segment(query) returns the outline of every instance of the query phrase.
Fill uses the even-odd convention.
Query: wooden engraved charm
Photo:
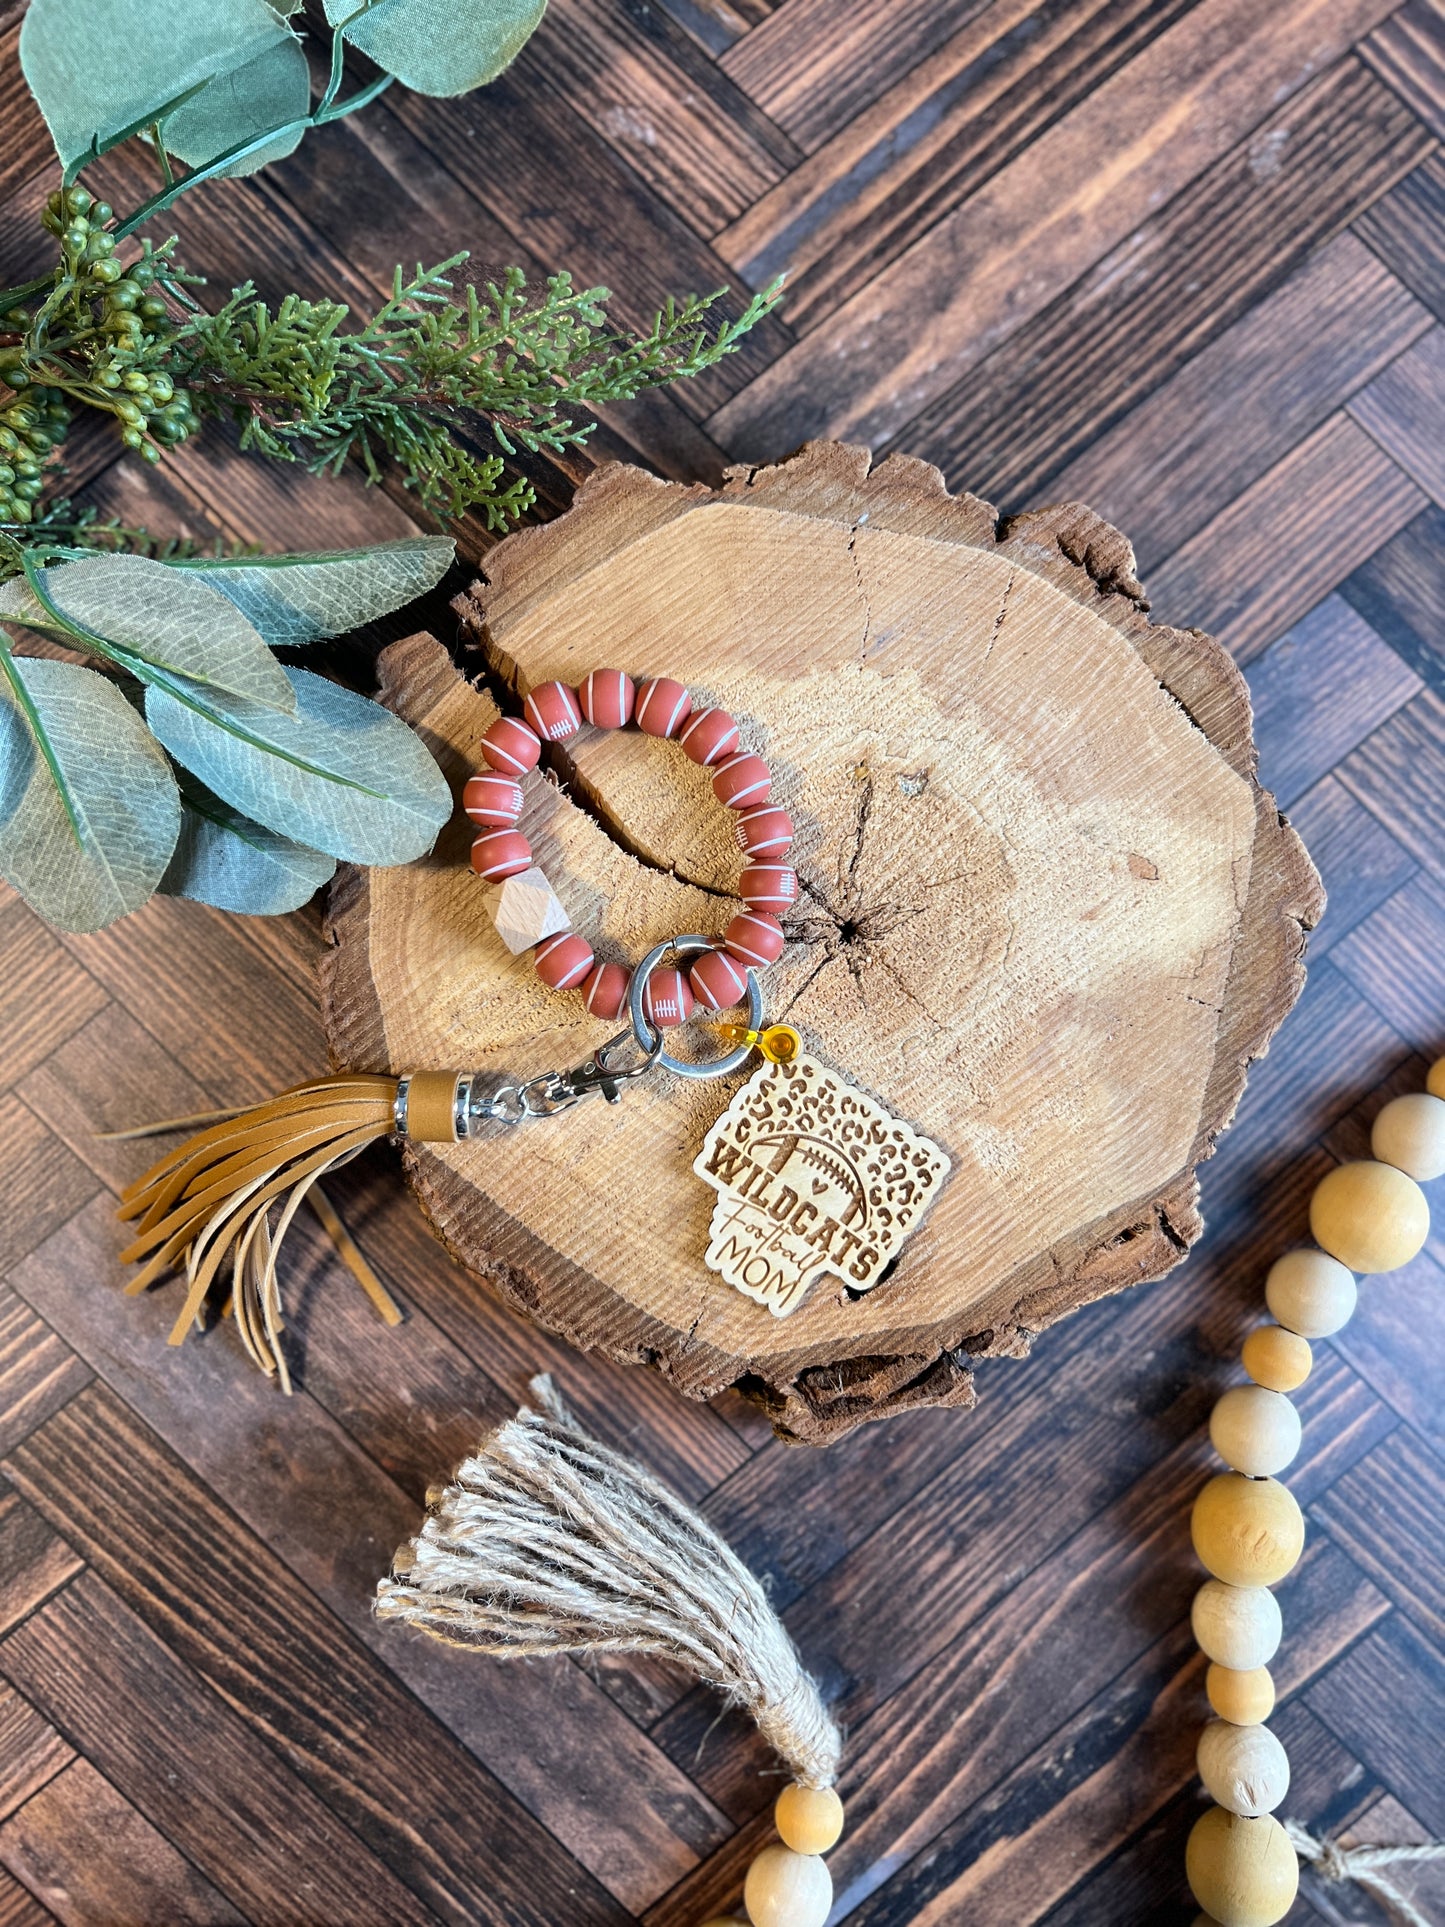
[[[934,1199],[951,1165],[946,1153],[819,1060],[802,1051],[784,1063],[764,1062],[708,1133],[693,1169],[720,1193],[712,1215],[705,1262],[737,1288],[783,1318],[800,1306],[812,1280],[832,1271],[855,1292],[872,1290]]]

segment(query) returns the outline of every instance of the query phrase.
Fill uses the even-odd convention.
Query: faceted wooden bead
[[[716,764],[737,751],[739,742],[738,724],[727,711],[713,708],[692,712],[678,732],[677,739],[691,760],[704,767]]]
[[[1343,1164],[1326,1175],[1315,1188],[1310,1205],[1310,1230],[1317,1243],[1356,1273],[1373,1274],[1391,1271],[1413,1260],[1425,1242],[1430,1224],[1428,1204],[1416,1181],[1392,1165],[1371,1160]]]
[[[515,823],[523,805],[523,794],[519,783],[513,778],[498,772],[475,774],[466,781],[463,793],[463,809],[472,822],[490,826],[509,826]]]
[[[626,1004],[630,980],[629,972],[614,962],[597,964],[583,984],[584,1005],[590,1014],[602,1019],[611,1020],[620,1016]]]
[[[763,967],[775,961],[785,946],[786,938],[781,926],[773,917],[764,913],[750,910],[737,913],[730,922],[725,933],[724,942],[728,952],[750,966]]]
[[[543,983],[556,990],[572,989],[582,984],[592,970],[594,959],[591,947],[582,936],[573,933],[560,933],[544,940],[534,952],[536,974]]]
[[[1238,1672],[1264,1667],[1278,1649],[1282,1636],[1282,1614],[1275,1597],[1268,1589],[1258,1586],[1240,1587],[1210,1578],[1197,1592],[1191,1610],[1191,1625],[1196,1642],[1209,1659]]]
[[[1215,1805],[1194,1824],[1186,1848],[1186,1874],[1193,1896],[1222,1927],[1272,1927],[1287,1914],[1297,1894],[1299,1871],[1297,1855],[1283,1827],[1270,1815],[1247,1819]]]
[[[514,776],[520,776],[535,767],[539,761],[541,745],[537,734],[525,723],[514,717],[501,717],[485,731],[481,740],[481,752],[486,763],[494,770]]]
[[[540,739],[550,742],[565,740],[576,734],[581,725],[581,713],[574,691],[561,681],[550,681],[539,685],[530,692],[524,701],[524,714],[527,722]]]
[[[540,866],[534,865],[505,879],[488,897],[487,907],[497,933],[509,951],[515,956],[530,949],[547,937],[570,928],[570,919]]]
[[[601,728],[621,728],[632,718],[636,690],[631,678],[619,670],[601,670],[590,673],[578,690],[579,708],[588,723]]]
[[[681,970],[669,967],[655,969],[647,981],[643,999],[644,1014],[651,1025],[660,1030],[674,1028],[687,1020],[694,1008],[693,992]]]
[[[1285,1798],[1290,1780],[1289,1762],[1283,1746],[1266,1725],[1241,1726],[1221,1720],[1209,1722],[1201,1735],[1195,1759],[1199,1775],[1211,1797],[1222,1807],[1242,1816],[1254,1817],[1273,1812]]]
[[[1357,1300],[1356,1282],[1348,1268],[1322,1251],[1303,1247],[1286,1253],[1272,1265],[1265,1281],[1265,1297],[1269,1309],[1282,1327],[1307,1339],[1325,1337],[1342,1328],[1353,1314]]]
[[[720,802],[738,811],[761,804],[767,800],[771,785],[771,773],[762,758],[754,754],[744,752],[729,757],[717,767],[713,780],[714,792]]]
[[[653,678],[642,683],[638,688],[633,719],[644,733],[660,738],[669,738],[677,732],[690,713],[691,699],[688,691],[681,683],[669,678]]]
[[[775,913],[789,908],[796,902],[798,887],[795,870],[785,865],[752,863],[744,867],[739,883],[739,895],[749,907]]]
[[[825,1855],[837,1842],[843,1833],[844,1811],[840,1797],[833,1787],[813,1789],[794,1783],[783,1789],[775,1803],[774,1821],[783,1843],[798,1854]]]
[[[1196,1499],[1191,1518],[1191,1534],[1197,1556],[1212,1576],[1239,1587],[1274,1586],[1295,1566],[1304,1544],[1304,1521],[1293,1495],[1273,1478],[1253,1479],[1232,1471],[1218,1475],[1206,1483]]]
[[[1256,1383],[1278,1392],[1291,1392],[1305,1382],[1312,1367],[1312,1351],[1307,1339],[1279,1325],[1264,1325],[1251,1332],[1245,1339],[1241,1355],[1242,1366]]]
[[[739,1003],[746,994],[747,986],[745,970],[723,951],[709,951],[697,959],[690,969],[689,980],[698,1002],[707,1009],[717,1011],[728,1009]]]
[[[1265,1665],[1242,1670],[1230,1668],[1218,1662],[1212,1662],[1206,1673],[1206,1692],[1211,1708],[1219,1717],[1237,1725],[1251,1725],[1261,1723],[1269,1717],[1275,1705],[1275,1689],[1271,1674]]]
[[[1374,1158],[1398,1168],[1420,1183],[1445,1175],[1445,1100],[1426,1093],[1412,1093],[1390,1100],[1377,1115],[1372,1129],[1371,1148]]]
[[[824,1927],[833,1904],[832,1880],[825,1862],[816,1856],[800,1854],[781,1844],[764,1848],[750,1865],[744,1885],[744,1903],[751,1927]]]
[[[1216,1451],[1233,1469],[1256,1477],[1281,1472],[1297,1455],[1301,1440],[1301,1423],[1293,1403],[1281,1393],[1254,1384],[1231,1387],[1216,1402],[1209,1422],[1210,1437]]]
[[[781,808],[771,805],[763,805],[742,811],[736,819],[736,835],[740,848],[755,859],[781,856],[790,846],[794,836],[794,825],[791,816]]]
[[[528,841],[520,832],[513,830],[496,830],[479,835],[472,843],[470,861],[475,874],[487,880],[493,881],[517,875],[531,866],[532,854]]]

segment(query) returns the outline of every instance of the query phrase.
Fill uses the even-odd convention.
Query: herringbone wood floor
[[[1200,1801],[1190,1759],[1203,1701],[1188,1629],[1187,1499],[1208,1459],[1200,1432],[1274,1252],[1301,1232],[1307,1189],[1331,1158],[1359,1152],[1380,1091],[1416,1086],[1445,1026],[1445,9],[1427,0],[703,0],[553,0],[544,29],[496,87],[447,104],[398,93],[250,184],[208,190],[180,212],[187,254],[215,276],[369,299],[397,261],[472,250],[609,282],[634,320],[668,291],[791,274],[789,303],[730,364],[689,391],[615,411],[594,447],[691,478],[826,432],[921,454],[1004,509],[1081,496],[1131,531],[1159,613],[1213,629],[1248,667],[1266,777],[1307,839],[1332,894],[1303,1002],[1260,1067],[1206,1183],[1207,1239],[1166,1282],[1098,1306],[1044,1335],[1029,1361],[988,1363],[975,1416],[928,1414],[864,1432],[824,1456],[780,1448],[740,1401],[686,1408],[646,1373],[604,1369],[522,1326],[443,1260],[381,1154],[336,1186],[354,1229],[411,1314],[384,1333],[315,1241],[298,1284],[302,1392],[288,1403],[246,1372],[228,1330],[169,1353],[170,1296],[123,1301],[111,1197],[139,1160],[90,1129],[264,1094],[323,1062],[314,983],[320,915],[251,923],[168,902],[89,940],[56,938],[14,900],[0,904],[0,1143],[0,1922],[316,1922],[694,1923],[734,1900],[776,1782],[756,1741],[675,1678],[641,1667],[509,1669],[441,1654],[371,1625],[369,1590],[433,1481],[546,1364],[592,1421],[676,1480],[763,1572],[850,1730],[836,1918],[863,1927],[1185,1921],[1181,1842]],[[1286,1586],[1279,1731],[1294,1759],[1296,1816],[1379,1839],[1445,1829],[1439,1726],[1445,1627],[1444,1241],[1402,1274],[1367,1286],[1356,1322],[1318,1354],[1294,1484],[1311,1521],[1307,1556]],[[72,478],[128,519],[297,547],[404,532],[405,499],[266,473],[211,441],[149,477],[96,437],[77,447]],[[0,268],[17,279],[49,181],[43,136],[16,80],[16,5],[0,6]],[[1308,1884],[1293,1919],[1378,1920],[1370,1903]],[[565,502],[569,477],[541,469],[545,504]]]

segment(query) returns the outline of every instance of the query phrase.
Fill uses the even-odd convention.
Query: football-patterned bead
[[[543,983],[556,990],[565,990],[577,987],[586,979],[592,970],[594,959],[592,949],[585,939],[574,933],[559,933],[546,939],[537,946],[534,956],[536,973]]]
[[[539,685],[529,693],[524,702],[524,713],[526,720],[538,737],[547,742],[563,741],[576,734],[581,725],[581,712],[572,688],[559,681],[551,681]]]
[[[764,967],[776,961],[785,946],[785,932],[773,916],[757,910],[742,910],[732,918],[725,933],[724,941],[727,952],[751,967]]]
[[[577,692],[582,714],[588,723],[601,728],[621,728],[632,718],[636,691],[632,679],[620,670],[598,670],[590,673]]]
[[[728,1009],[742,1001],[747,991],[746,970],[724,951],[713,950],[699,957],[689,970],[689,981],[698,1003],[710,1010],[717,1011]]]
[[[527,838],[517,831],[504,829],[487,832],[474,839],[471,848],[471,867],[477,875],[488,881],[495,881],[519,874],[531,865],[532,853]]]
[[[654,970],[645,987],[643,1002],[644,1014],[650,1024],[660,1031],[681,1025],[692,1013],[695,1002],[692,991],[680,969],[667,967]]]
[[[717,767],[713,780],[714,792],[720,802],[739,812],[767,801],[771,785],[771,774],[765,762],[757,755],[744,752],[729,757]]]
[[[794,836],[794,823],[788,812],[778,807],[766,804],[744,810],[738,815],[735,826],[737,842],[744,852],[755,858],[779,856],[790,847]]]
[[[796,902],[798,886],[795,870],[785,865],[752,863],[744,867],[739,884],[739,896],[751,907],[775,912],[789,908]]]
[[[691,709],[690,694],[683,685],[671,678],[653,678],[642,683],[638,689],[633,718],[643,732],[659,738],[672,737],[687,718]]]
[[[537,765],[540,755],[541,744],[537,734],[524,722],[517,718],[501,717],[487,729],[481,740],[481,749],[484,760],[495,771],[516,777],[525,774]]]
[[[520,784],[513,778],[498,772],[473,775],[466,782],[463,793],[463,809],[472,822],[489,826],[510,826],[516,822],[522,808],[523,796]]]
[[[738,750],[739,730],[735,719],[725,711],[713,708],[693,711],[678,732],[677,739],[691,760],[705,767],[718,763]]]
[[[626,1004],[630,980],[629,972],[614,961],[595,965],[584,982],[582,992],[585,1006],[590,1015],[611,1021],[621,1016]]]

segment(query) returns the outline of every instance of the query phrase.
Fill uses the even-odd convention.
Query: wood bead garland
[[[1353,1314],[1357,1295],[1354,1278],[1348,1268],[1320,1250],[1300,1249],[1286,1253],[1271,1268],[1265,1282],[1266,1305],[1282,1327],[1307,1339],[1326,1337],[1341,1329]]]
[[[1283,1633],[1279,1605],[1267,1587],[1237,1587],[1212,1578],[1198,1590],[1191,1611],[1191,1623],[1196,1643],[1211,1660],[1233,1670],[1248,1671],[1263,1668],[1277,1651]]]
[[[780,1843],[763,1849],[751,1863],[744,1884],[744,1904],[751,1927],[825,1927],[833,1902],[833,1883],[824,1861],[817,1856],[798,1853]]]
[[[1279,1392],[1253,1385],[1231,1387],[1216,1403],[1210,1421],[1210,1437],[1216,1451],[1232,1469],[1256,1478],[1278,1473],[1291,1463],[1299,1450],[1301,1431],[1299,1416],[1289,1399]]]
[[[1339,1165],[1316,1186],[1310,1205],[1310,1230],[1319,1245],[1352,1271],[1371,1274],[1395,1270],[1415,1257],[1424,1244],[1429,1228],[1429,1210],[1417,1182],[1393,1165],[1371,1160]]]
[[[1204,1727],[1197,1752],[1197,1769],[1206,1789],[1219,1806],[1242,1816],[1254,1817],[1275,1811],[1287,1794],[1290,1776],[1287,1756],[1277,1737],[1264,1725],[1238,1725],[1219,1718]]]
[[[1287,1489],[1272,1478],[1252,1478],[1230,1470],[1211,1479],[1197,1497],[1190,1524],[1195,1552],[1210,1574],[1236,1587],[1273,1586],[1286,1576],[1298,1561],[1304,1542],[1304,1520],[1297,1503]]]
[[[1233,1669],[1214,1660],[1206,1672],[1206,1695],[1213,1711],[1221,1718],[1238,1725],[1255,1725],[1267,1720],[1274,1708],[1276,1695],[1272,1676],[1265,1665],[1244,1669]]]
[[[1279,1325],[1265,1325],[1250,1333],[1242,1347],[1241,1361],[1245,1369],[1256,1383],[1272,1390],[1286,1393],[1296,1389],[1308,1378],[1313,1362],[1309,1340]]]
[[[794,1782],[780,1793],[774,1808],[774,1821],[784,1845],[801,1854],[825,1854],[836,1844],[843,1832],[844,1812],[841,1800],[834,1788],[809,1788]]]
[[[1298,1860],[1283,1827],[1271,1815],[1248,1819],[1216,1805],[1195,1822],[1186,1847],[1186,1874],[1195,1898],[1220,1927],[1272,1927],[1289,1911],[1298,1890]]]

